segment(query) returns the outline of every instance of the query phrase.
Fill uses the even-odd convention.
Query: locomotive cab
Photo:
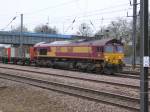
[[[114,43],[106,44],[104,47],[104,54],[105,66],[107,69],[111,68],[113,72],[118,72],[122,70],[123,65],[124,51],[123,45],[118,42],[112,42]]]
[[[117,64],[121,63],[121,62],[124,57],[123,50],[123,46],[117,45],[113,46],[111,45],[107,45],[109,46],[105,46],[104,49],[104,57],[106,62],[113,64]]]

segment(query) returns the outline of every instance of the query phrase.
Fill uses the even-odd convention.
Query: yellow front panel
[[[122,53],[104,53],[104,55],[105,61],[106,61],[113,64],[118,64],[119,62],[119,60],[123,60],[124,56],[124,54]]]
[[[51,47],[50,53],[49,51],[47,55],[50,56],[56,56],[56,47]]]
[[[73,52],[76,53],[87,53],[91,52],[91,47],[73,47]]]

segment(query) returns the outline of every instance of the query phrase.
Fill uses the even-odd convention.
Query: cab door
[[[98,59],[102,59],[104,55],[103,56],[104,51],[104,47],[102,46],[94,46],[93,49],[93,57],[94,57]]]

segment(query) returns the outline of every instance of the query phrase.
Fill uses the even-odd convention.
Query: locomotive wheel
[[[104,73],[108,75],[112,75],[114,72],[112,68],[105,67],[104,69]]]

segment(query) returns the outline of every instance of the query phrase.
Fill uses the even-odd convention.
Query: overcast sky
[[[85,22],[91,26],[94,31],[99,29],[99,28],[103,26],[107,26],[110,22],[111,21],[116,20],[118,17],[130,20],[133,18],[127,18],[126,15],[128,10],[130,16],[131,14],[132,16],[132,6],[129,5],[129,0],[0,0],[1,1],[0,14],[0,29],[5,28],[6,31],[8,30],[12,27],[14,28],[20,24],[20,14],[23,13],[24,15],[24,24],[28,29],[32,31],[34,27],[41,24],[45,24],[49,23],[49,25],[53,27],[56,26],[58,29],[60,33],[71,34],[77,33],[76,32],[78,28],[81,23]],[[14,20],[6,29],[6,25],[12,20],[12,18],[16,16],[17,16],[16,20]],[[75,18],[75,22],[73,25],[72,22]],[[91,24],[92,21],[93,27]]]

